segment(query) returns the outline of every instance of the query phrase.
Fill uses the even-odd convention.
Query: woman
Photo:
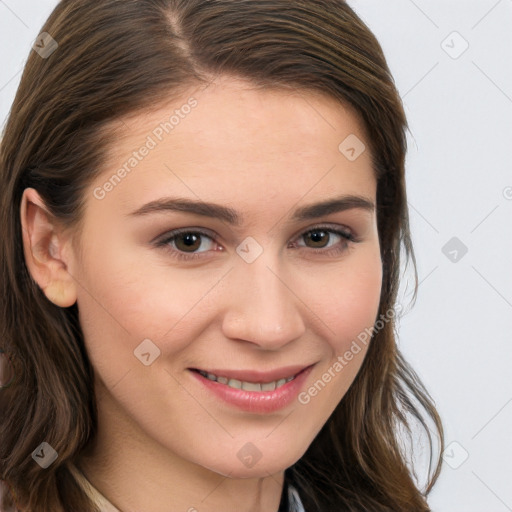
[[[409,230],[404,172],[406,119],[378,41],[345,2],[318,0],[62,0],[51,15],[29,58],[5,130],[1,148],[1,343],[15,378],[2,400],[0,475],[12,505],[22,511],[341,511],[428,511],[426,496],[440,473],[439,457],[424,491],[408,463],[402,437],[416,419],[425,429],[432,450],[429,419],[443,448],[442,425],[429,395],[397,349],[394,332],[401,249],[415,263]]]

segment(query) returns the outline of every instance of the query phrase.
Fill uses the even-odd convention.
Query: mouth
[[[242,370],[187,368],[201,385],[220,400],[247,412],[262,414],[275,412],[292,404],[297,395],[304,386],[308,377],[316,363],[315,364],[290,366],[265,372],[250,370]]]
[[[229,386],[234,389],[256,392],[264,392],[273,391],[283,386],[297,377],[298,373],[285,378],[270,381],[256,382],[245,380],[241,380],[211,373],[201,370],[193,369],[191,370],[197,372],[204,377],[212,381]]]

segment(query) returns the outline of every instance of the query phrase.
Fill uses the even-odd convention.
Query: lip
[[[284,408],[293,402],[302,388],[306,379],[315,365],[306,366],[299,366],[283,368],[268,372],[224,370],[208,370],[208,372],[220,376],[251,382],[268,382],[295,375],[294,379],[275,390],[266,392],[250,391],[232,388],[227,385],[209,379],[201,375],[197,370],[189,369],[190,373],[203,386],[213,394],[227,403],[247,412],[254,413],[272,413]]]
[[[311,365],[296,365],[292,366],[284,367],[265,372],[254,370],[248,370],[205,368],[191,368],[191,370],[200,370],[207,373],[213,374],[219,377],[225,377],[229,379],[235,379],[248,382],[271,382],[296,375]]]

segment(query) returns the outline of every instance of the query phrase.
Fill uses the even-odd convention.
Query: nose
[[[227,308],[222,322],[223,334],[228,338],[251,343],[265,350],[277,350],[301,336],[306,331],[300,309],[303,303],[295,290],[288,273],[280,272],[276,257],[272,258],[268,249],[254,261],[250,263],[240,260],[230,274],[224,292],[227,299]]]

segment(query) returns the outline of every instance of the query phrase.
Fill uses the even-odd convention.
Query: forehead
[[[116,141],[110,145],[102,174],[95,182],[96,187],[111,181],[108,197],[112,200],[116,199],[121,207],[132,208],[166,193],[199,199],[250,203],[259,200],[296,201],[305,195],[316,196],[338,191],[348,194],[366,192],[370,197],[376,190],[370,153],[363,124],[352,109],[324,95],[303,90],[261,89],[241,80],[222,79],[204,88],[197,88],[145,112],[140,112],[115,122]],[[347,140],[361,145],[355,149],[367,148],[355,159],[347,158],[344,147]],[[120,173],[122,178],[110,179]]]

